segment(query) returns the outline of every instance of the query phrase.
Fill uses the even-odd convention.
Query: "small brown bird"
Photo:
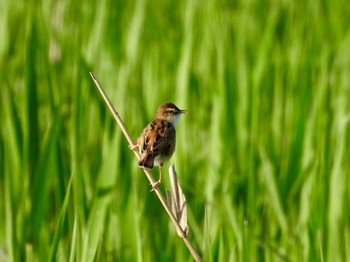
[[[146,126],[138,139],[136,145],[129,147],[133,150],[138,147],[141,158],[139,161],[139,167],[151,169],[155,166],[159,166],[159,179],[152,187],[154,189],[160,185],[162,181],[162,167],[164,162],[170,159],[174,152],[176,143],[176,136],[175,127],[180,117],[180,115],[186,112],[185,110],[180,110],[177,106],[172,103],[165,103],[160,105],[152,122]]]

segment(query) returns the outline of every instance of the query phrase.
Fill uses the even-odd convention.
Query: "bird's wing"
[[[154,155],[157,155],[167,150],[174,143],[175,137],[175,128],[170,122],[166,121],[153,121],[144,129],[142,137],[141,150],[145,153],[150,153]]]

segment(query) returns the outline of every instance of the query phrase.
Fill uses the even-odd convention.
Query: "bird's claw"
[[[152,186],[152,190],[151,188],[150,192],[156,191],[154,190],[156,189],[160,186],[161,182],[159,179],[157,182],[155,182]]]
[[[133,151],[139,146],[136,144],[131,144],[133,145],[129,145],[129,148]]]

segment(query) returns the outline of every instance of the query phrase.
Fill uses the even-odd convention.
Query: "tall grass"
[[[349,175],[350,135],[349,129],[350,105],[350,4],[346,1],[225,1],[85,1],[81,3],[71,1],[45,2],[0,0],[0,88],[0,190],[0,261],[51,260],[68,261],[191,260],[190,254],[176,234],[161,206],[149,191],[148,183],[111,116],[93,85],[88,72],[96,73],[132,135],[136,137],[151,119],[157,106],[164,101],[172,101],[189,112],[181,120],[177,129],[177,149],[173,159],[188,203],[189,213],[190,238],[205,261],[310,261],[348,261],[350,256],[350,206]],[[166,178],[162,190],[170,185]]]

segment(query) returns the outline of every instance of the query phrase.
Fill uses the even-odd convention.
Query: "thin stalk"
[[[170,218],[176,228],[178,232],[180,232],[181,237],[191,253],[195,261],[202,261],[199,255],[192,245],[187,236],[177,221],[166,201],[166,200],[158,186],[153,190],[157,196]],[[134,148],[134,143],[130,136],[119,115],[112,104],[104,90],[96,77],[93,72],[89,73],[98,89],[107,105],[116,121],[121,129],[131,148]],[[152,185],[156,182],[151,173],[148,170],[144,169],[143,170],[151,185]],[[138,151],[135,149],[133,151],[138,160],[141,157]]]

